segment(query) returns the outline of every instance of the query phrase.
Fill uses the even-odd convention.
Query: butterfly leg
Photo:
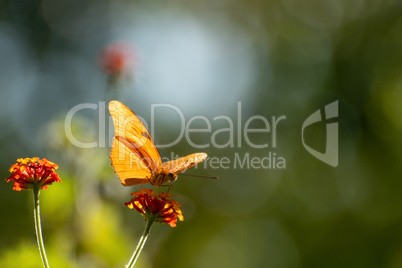
[[[158,190],[160,187],[168,187],[167,191],[165,192],[167,193],[171,192],[169,191],[172,190],[171,194],[173,194],[173,184],[169,183],[171,184],[168,184],[156,186]]]
[[[140,190],[143,188],[144,184],[145,183],[141,183],[139,189]]]
[[[168,191],[167,191],[169,194],[171,188],[172,191],[171,193],[173,196],[174,189],[173,184],[169,184],[168,187]]]
[[[168,183],[170,184],[164,185],[162,186],[168,187],[167,192],[168,193],[170,193],[170,189],[171,191],[172,196],[173,194],[173,192],[174,188],[172,183]]]

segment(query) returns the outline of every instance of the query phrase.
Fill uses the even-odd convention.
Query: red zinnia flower
[[[13,164],[9,170],[12,174],[8,179],[7,177],[6,182],[13,180],[14,184],[13,190],[20,191],[23,189],[32,189],[34,185],[38,185],[40,189],[47,189],[48,186],[54,182],[61,182],[61,181],[58,175],[54,170],[58,168],[58,165],[44,158],[41,160],[37,157],[32,158],[22,158],[18,159],[16,164]]]
[[[183,216],[181,211],[179,208],[180,204],[176,201],[170,198],[172,196],[167,193],[162,193],[159,195],[155,193],[149,189],[143,189],[130,194],[135,197],[129,202],[125,203],[130,209],[135,208],[138,212],[144,216],[146,220],[150,221],[163,222],[168,224],[172,227],[176,227],[177,219],[183,222]]]
[[[114,43],[108,46],[102,51],[101,58],[101,66],[104,71],[108,74],[115,75],[119,75],[130,72],[135,62],[135,55],[134,51],[131,46],[126,43],[122,42],[117,42],[119,43]]]

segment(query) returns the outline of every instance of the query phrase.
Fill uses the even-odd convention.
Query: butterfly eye
[[[177,176],[177,174],[169,173],[167,176],[168,181],[172,182],[176,180]]]

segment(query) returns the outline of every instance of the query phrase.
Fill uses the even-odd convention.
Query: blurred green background
[[[271,145],[271,133],[252,133],[249,138],[256,144],[270,143],[268,148],[254,149],[243,140],[239,147],[235,131],[235,146],[195,148],[184,138],[173,146],[160,149],[161,156],[184,155],[202,150],[212,158],[229,158],[233,166],[216,168],[207,163],[192,169],[189,173],[208,176],[220,176],[219,181],[181,176],[174,184],[174,197],[181,203],[185,220],[175,228],[159,224],[154,225],[137,267],[375,267],[402,268],[402,164],[402,5],[400,1],[363,0],[349,1],[344,0],[200,1],[73,1],[63,0],[21,1],[0,0],[0,147],[0,174],[5,180],[9,175],[8,168],[20,157],[45,157],[58,164],[62,183],[53,185],[41,193],[42,224],[50,265],[54,267],[123,267],[128,261],[145,226],[142,216],[124,206],[137,187],[123,187],[110,167],[108,141],[114,133],[108,119],[103,130],[101,121],[109,114],[98,108],[112,99],[119,99],[149,123],[152,104],[170,104],[180,109],[187,121],[195,116],[205,116],[211,123],[211,133],[191,133],[191,141],[196,144],[210,144],[212,132],[229,127],[224,120],[213,120],[217,116],[229,116],[237,128],[238,106],[240,101],[242,123],[255,114],[268,118],[286,116],[278,125],[276,148]],[[0,267],[42,267],[34,234],[32,192],[12,192],[12,184],[0,181]],[[308,115],[339,99],[339,165],[334,168],[316,159],[304,149],[301,139],[301,126]],[[127,74],[117,76],[103,73],[100,54],[108,45],[122,41],[132,47],[135,63]],[[166,144],[175,140],[180,133],[180,119],[173,109],[158,108],[155,113],[153,134],[156,144]],[[233,167],[234,156],[266,157],[270,152],[286,159],[286,169]],[[72,132],[78,140],[105,142],[106,147],[85,149],[76,147],[67,140],[64,124],[67,112],[81,103],[96,104],[96,109],[79,110],[72,119]],[[325,122],[306,128],[306,143],[322,153],[325,149]],[[225,144],[230,137],[226,132],[216,136],[219,145]],[[206,128],[205,121],[193,121],[192,128]],[[262,121],[255,120],[249,127],[264,128]]]

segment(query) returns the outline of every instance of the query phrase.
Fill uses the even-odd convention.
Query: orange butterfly
[[[109,111],[113,120],[115,131],[110,157],[112,165],[121,182],[125,186],[129,186],[148,183],[158,186],[167,183],[171,183],[177,179],[178,174],[206,159],[207,153],[195,153],[178,159],[163,163],[159,153],[154,143],[147,130],[138,117],[127,107],[119,101],[111,101],[109,104]]]

